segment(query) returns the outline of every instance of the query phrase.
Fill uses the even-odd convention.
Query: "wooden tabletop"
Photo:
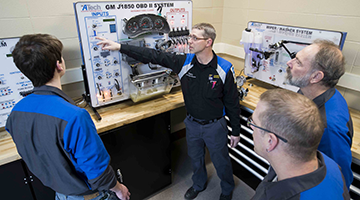
[[[142,102],[134,103],[130,100],[125,101],[117,103],[97,109],[102,118],[101,122],[96,120],[96,116],[92,110],[88,107],[86,107],[92,118],[97,129],[98,133],[101,133],[143,119],[178,108],[184,106],[184,102],[182,94],[180,88],[174,88],[170,93],[154,99]],[[10,135],[3,128],[0,132],[0,166],[10,162],[17,160],[21,158],[17,152],[15,145]]]
[[[88,110],[96,126],[98,133],[100,133],[143,119],[165,112],[184,106],[184,102],[181,90],[179,88],[175,88],[168,94],[155,99],[142,102],[134,103],[130,100],[125,101],[97,109],[98,113],[102,116],[102,121],[96,121],[96,117],[92,110]],[[250,89],[244,100],[239,103],[253,110],[254,110],[261,94],[267,90],[272,89],[277,87],[253,79],[245,83],[244,87]],[[22,158],[18,154],[14,143],[10,135],[3,129],[0,132],[0,166]],[[351,108],[350,111],[354,126],[354,133],[352,149],[352,156],[360,160],[360,112]]]
[[[352,154],[353,158],[360,160],[360,111],[353,109],[350,108],[350,112],[352,119],[353,123],[354,131],[353,141],[351,151],[352,149]]]
[[[130,100],[123,101],[123,102],[108,106],[97,109],[98,112],[102,118],[101,121],[97,121],[94,112],[88,110],[94,122],[97,129],[98,133],[100,133],[138,121],[159,114],[184,106],[184,102],[182,93],[180,88],[174,88],[170,93],[158,98],[152,100],[148,100],[143,102],[134,103]]]
[[[249,89],[249,91],[247,95],[242,102],[241,100],[240,103],[240,104],[253,110],[255,109],[257,104],[259,100],[260,95],[269,89],[274,89],[278,87],[274,86],[273,86],[269,84],[259,81],[255,79],[250,79],[245,83],[243,87]]]
[[[16,149],[15,143],[13,141],[10,135],[3,129],[0,133],[0,166],[17,160],[21,159],[21,158]]]

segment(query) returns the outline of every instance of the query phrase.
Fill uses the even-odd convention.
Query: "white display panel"
[[[315,40],[318,39],[324,39],[332,41],[342,49],[347,33],[341,32],[306,28],[273,24],[258,22],[249,22],[247,27],[252,30],[250,32],[244,31],[242,37],[241,43],[244,44],[245,54],[245,66],[244,70],[246,75],[277,86],[291,90],[296,91],[299,89],[298,88],[284,83],[286,75],[287,62],[292,59],[291,58],[288,52],[282,47],[278,46],[280,41],[285,41],[284,45],[288,49],[290,53],[297,53]],[[269,58],[265,58],[264,54],[254,51],[254,48],[262,52],[266,52],[270,54]]]
[[[6,125],[6,121],[11,111],[15,104],[23,98],[20,92],[27,92],[32,90],[33,86],[30,80],[20,72],[13,62],[12,52],[16,44],[19,40],[19,38],[8,38],[6,39],[0,39],[0,61],[1,65],[0,76],[0,127],[4,127]]]
[[[130,85],[132,80],[130,75],[137,75],[151,74],[155,72],[161,72],[168,69],[160,66],[156,66],[139,63],[135,60],[123,55],[119,52],[111,51],[103,51],[100,47],[96,45],[99,41],[94,37],[98,36],[122,43],[151,48],[155,48],[169,52],[182,53],[188,53],[187,41],[185,37],[192,25],[192,1],[162,1],[140,2],[133,1],[127,2],[121,2],[80,2],[74,3],[74,6],[83,59],[86,71],[86,76],[91,105],[97,107],[120,101],[125,100],[130,98]],[[151,82],[155,82],[158,84],[158,80]]]

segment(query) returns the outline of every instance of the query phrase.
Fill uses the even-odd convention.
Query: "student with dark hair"
[[[75,106],[73,100],[66,95],[62,90],[60,78],[65,74],[65,62],[62,56],[63,44],[56,38],[46,34],[36,34],[22,36],[12,52],[14,61],[19,70],[32,81],[34,86],[33,93],[27,96],[16,104],[7,120],[6,127],[16,145],[19,154],[25,162],[30,170],[45,185],[56,191],[56,199],[61,200],[69,199],[74,200],[82,200],[117,199],[116,196],[123,200],[127,200],[131,197],[128,189],[117,181],[114,171],[110,165],[110,157],[97,133],[95,126],[88,112],[84,109]]]

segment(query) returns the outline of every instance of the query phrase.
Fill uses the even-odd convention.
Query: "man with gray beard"
[[[335,87],[339,79],[345,73],[345,59],[337,45],[330,41],[322,40],[316,40],[313,43],[297,53],[296,57],[287,62],[288,67],[286,80],[288,84],[294,85],[300,88],[298,92],[313,100],[318,107],[324,123],[325,129],[318,150],[324,153],[337,162],[341,169],[345,179],[348,189],[353,180],[353,176],[351,168],[352,157],[351,150],[353,131],[353,126],[347,103],[340,93]]]

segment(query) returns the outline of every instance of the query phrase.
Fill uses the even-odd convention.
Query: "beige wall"
[[[11,1],[1,0],[0,13],[0,38],[13,37],[19,37],[25,34],[41,33],[45,33],[53,35],[60,39],[64,45],[63,55],[68,69],[73,68],[79,68],[82,62],[79,43],[76,26],[73,4],[73,0],[13,0]],[[63,89],[69,96],[74,97],[80,96],[84,91],[84,87],[82,82],[78,83],[65,85]]]
[[[211,23],[215,28],[217,32],[217,36],[215,42],[221,42],[222,36],[222,31],[223,23],[222,25],[223,19],[223,4],[224,0],[192,0],[193,2],[193,25],[197,23],[204,22]]]
[[[81,67],[80,66],[82,62],[78,37],[76,26],[73,4],[77,0],[15,0],[9,1],[1,0],[0,13],[0,38],[19,37],[25,34],[42,33],[47,33],[55,36],[61,40],[64,45],[63,55],[68,69]],[[205,21],[213,24],[220,34],[217,38],[221,39],[221,34],[223,14],[223,0],[193,0],[193,23],[203,22]],[[84,91],[84,87],[82,82],[72,84],[64,85],[63,89],[69,96],[74,97],[80,96]],[[91,1],[99,1],[101,0],[89,0]],[[126,0],[129,1],[136,1],[134,0]]]
[[[217,30],[217,37],[216,42],[222,42],[238,46],[241,36],[241,32],[246,26],[248,21],[257,21],[297,26],[343,31],[348,32],[348,34],[343,51],[347,60],[347,72],[360,75],[360,0],[346,0],[342,1],[334,0],[274,0],[270,1],[262,0],[193,0],[193,24],[201,22],[208,22],[213,24]],[[15,0],[9,1],[1,0],[0,15],[0,38],[13,37],[18,37],[25,34],[38,33],[48,33],[56,36],[64,43],[64,51],[63,53],[67,68],[78,68],[81,63],[81,56],[75,21],[73,6],[74,0]],[[340,88],[351,107],[360,110],[360,104],[356,103],[360,101],[360,93],[348,89]],[[64,91],[73,97],[84,91],[82,82],[64,86]],[[243,68],[243,61],[234,57],[228,56],[224,56],[233,62],[237,69]]]

